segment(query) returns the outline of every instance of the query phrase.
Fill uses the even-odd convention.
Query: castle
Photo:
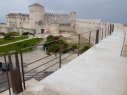
[[[76,19],[76,12],[72,12],[69,14],[53,13],[49,13],[45,12],[45,7],[39,4],[35,3],[35,4],[29,6],[29,14],[15,13],[10,13],[6,15],[6,20],[7,24],[0,24],[0,32],[6,32],[4,33],[13,32],[20,32],[20,34],[24,32],[28,32],[45,33],[59,33],[59,30],[70,31],[74,31],[83,32],[92,30],[94,28],[102,27],[110,24],[111,23],[104,22],[100,22],[100,19]],[[120,24],[116,24],[114,25],[120,27],[124,25]]]
[[[29,14],[15,13],[10,13],[6,15],[6,19],[7,25],[4,25],[9,28],[10,28],[11,31],[15,31],[17,28],[17,31],[21,31],[24,32],[24,30],[27,31],[31,31],[36,30],[37,33],[42,33],[46,31],[49,31],[49,27],[51,31],[51,28],[55,28],[52,30],[57,33],[58,31],[58,27],[60,26],[67,27],[65,26],[71,27],[72,23],[76,18],[76,12],[72,12],[69,14],[52,13],[49,13],[45,12],[45,10],[44,6],[43,6],[39,4],[35,3],[35,4],[29,6]],[[6,30],[7,32],[7,29]]]

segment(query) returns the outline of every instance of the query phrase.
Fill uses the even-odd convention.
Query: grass
[[[43,38],[32,38],[34,39],[30,39],[25,41],[19,42],[12,44],[4,46],[1,46],[0,49],[0,53],[5,53],[6,54],[10,51],[17,50],[15,51],[20,52],[20,48],[21,49],[28,47],[33,46],[39,43],[42,39]],[[28,52],[32,51],[33,48],[29,48],[25,50],[22,51],[24,52]]]
[[[0,45],[9,43],[21,40],[26,39],[29,37],[27,36],[22,36],[18,37],[15,37],[11,40],[5,40],[2,38],[0,38]]]

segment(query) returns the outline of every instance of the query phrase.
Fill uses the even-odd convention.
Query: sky
[[[36,3],[43,5],[45,8],[45,12],[58,13],[65,13],[76,12],[76,18],[79,19],[101,19],[101,22],[105,22],[118,23],[126,24],[127,26],[127,0],[1,0],[0,3],[0,23],[6,23],[5,15],[9,13],[24,13],[28,14],[29,12],[28,6],[33,4]]]

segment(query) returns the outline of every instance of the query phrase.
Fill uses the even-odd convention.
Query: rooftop
[[[41,6],[41,7],[43,6],[37,3],[36,3],[31,5],[28,7],[35,6]]]

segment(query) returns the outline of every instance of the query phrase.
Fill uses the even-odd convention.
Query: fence
[[[62,62],[66,63],[67,59],[73,55],[73,56],[77,55],[78,56],[82,53],[84,52],[84,48],[87,49],[97,44],[103,39],[107,36],[111,34],[114,30],[114,25],[109,25],[111,26],[105,26],[107,27],[100,28],[96,30],[90,31],[83,33],[73,35],[68,37],[64,37],[61,35],[60,34],[59,39],[44,43],[36,45],[36,46],[27,47],[20,50],[20,54],[19,52],[21,63],[21,77],[23,85],[23,88],[26,89],[26,81],[32,78],[40,78],[40,80],[41,80],[47,76],[47,73],[51,73],[55,71],[60,68],[61,68],[62,64]],[[40,50],[43,47],[44,50],[43,53],[47,53],[44,51],[46,50],[45,45],[50,44],[52,43],[57,43],[59,45],[56,53],[51,53],[50,55],[46,55],[42,57],[41,56],[37,56],[41,51],[38,52],[33,54],[32,56],[36,56],[37,59],[30,58],[29,56],[25,56],[25,59],[24,57],[24,53],[22,52],[29,50],[35,50],[39,48]],[[63,43],[64,40],[70,43],[70,45],[63,45],[64,41]],[[71,44],[76,44],[77,48],[76,46],[73,50],[71,47],[72,46]],[[87,39],[83,36],[87,35],[88,37]],[[63,52],[64,50],[68,50],[67,52]],[[10,92],[10,88],[9,89],[9,94]],[[72,59],[68,60],[71,61],[71,60]],[[10,87],[10,86],[8,83],[9,87]],[[29,68],[32,67],[34,68]],[[55,54],[55,58],[54,56]],[[38,62],[38,66],[37,64]],[[7,82],[9,83],[9,81]],[[8,74],[7,75],[8,77]]]
[[[8,87],[7,89],[1,90],[0,89],[0,93],[5,92],[3,91],[9,90],[9,94],[11,95],[10,86],[9,73],[7,68],[6,68],[6,72],[1,74],[0,73],[0,77],[4,76],[5,74],[7,76],[7,80],[6,80],[2,82],[0,82],[0,85],[7,83]],[[4,53],[2,54],[0,54],[2,56],[3,55],[4,60],[5,64],[5,67],[7,67],[6,55]]]

